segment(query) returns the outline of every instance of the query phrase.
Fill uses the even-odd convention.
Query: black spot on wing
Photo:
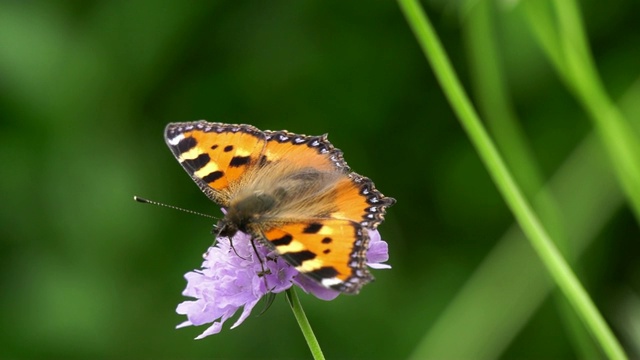
[[[291,261],[295,264],[301,264],[305,261],[313,259],[316,257],[316,254],[312,252],[307,250],[303,250],[303,251],[296,252],[286,253],[286,256],[291,259]]]
[[[218,170],[213,172],[212,172],[202,178],[202,180],[208,183],[210,183],[214,182],[222,177],[223,177],[224,173],[222,171]]]
[[[239,167],[245,165],[247,165],[250,161],[251,160],[250,156],[236,156],[232,158],[229,165],[231,167]]]
[[[193,159],[188,159],[183,161],[182,164],[185,168],[190,170],[192,173],[195,172],[203,167],[210,162],[210,157],[207,153],[202,153],[197,157]]]
[[[280,238],[272,240],[269,241],[275,246],[289,245],[293,239],[294,238],[290,235],[288,234]]]
[[[190,150],[196,146],[197,145],[197,141],[195,138],[191,137],[187,137],[183,139],[174,147],[176,148],[178,153],[181,154],[186,152]]]
[[[310,234],[315,234],[319,232],[323,226],[321,223],[312,223],[307,226],[307,227],[303,229],[303,233]]]
[[[223,149],[225,153],[226,152],[229,152],[233,150],[233,146],[232,145],[228,145]]]
[[[328,244],[332,242],[332,238],[328,237],[323,238],[321,241],[323,244]]]
[[[258,166],[261,167],[265,166],[266,165],[271,163],[271,162],[265,155],[261,155],[261,156],[258,161]]]
[[[325,266],[304,274],[308,276],[315,279],[327,279],[336,277],[339,274],[337,270],[333,267],[329,266]]]

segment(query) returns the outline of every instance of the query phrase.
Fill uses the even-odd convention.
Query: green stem
[[[310,324],[305,314],[298,297],[293,287],[290,287],[286,292],[286,297],[305,339],[314,359],[325,359],[320,346],[314,334]]]
[[[505,76],[501,63],[501,49],[497,40],[496,9],[497,5],[491,0],[480,0],[468,9],[463,26],[466,36],[466,42],[469,54],[473,88],[480,116],[485,120],[488,130],[525,197],[533,206],[561,253],[573,268],[574,272],[579,273],[574,261],[577,251],[566,235],[564,219],[558,203],[552,194],[544,185],[544,176],[525,135],[511,101]],[[578,358],[587,358],[600,351],[592,340],[581,322],[561,292],[555,291],[554,296],[557,308],[569,337],[573,342]]]
[[[577,96],[592,118],[606,148],[609,152],[615,170],[628,199],[637,220],[640,221],[640,167],[640,142],[637,134],[607,94],[598,74],[591,55],[584,31],[578,6],[575,0],[553,1],[558,17],[560,33],[560,39],[562,44],[566,62],[565,68],[570,70],[572,83]]]
[[[638,134],[607,94],[597,72],[588,44],[578,5],[575,0],[568,0],[547,2],[536,0],[522,1],[529,24],[546,54],[559,75],[576,97],[592,120],[610,157],[613,166],[622,188],[627,196],[631,209],[636,217],[636,221],[640,221],[640,189],[637,185],[640,181],[640,141]],[[554,21],[550,6],[556,11],[557,25]]]
[[[617,340],[579,281],[558,250],[528,203],[523,196],[486,131],[463,89],[432,27],[418,2],[414,0],[397,0],[415,34],[443,89],[454,110],[502,195],[510,208],[519,224],[552,277],[587,327],[593,334],[607,355],[614,360],[627,358]]]

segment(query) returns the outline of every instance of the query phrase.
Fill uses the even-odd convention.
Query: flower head
[[[220,332],[225,321],[230,318],[242,307],[242,313],[231,328],[237,327],[247,318],[258,301],[266,294],[283,292],[295,283],[306,292],[324,300],[331,300],[337,297],[341,292],[326,288],[307,277],[302,275],[282,258],[274,255],[272,250],[256,241],[254,243],[260,259],[258,259],[251,243],[251,236],[238,231],[232,238],[218,238],[217,243],[204,254],[204,261],[201,269],[189,272],[185,275],[187,286],[182,295],[194,298],[180,303],[177,308],[176,313],[187,316],[187,320],[177,327],[214,323],[195,339],[200,339]],[[388,260],[388,246],[380,237],[378,231],[369,230],[370,242],[367,258],[369,267],[377,269],[387,269],[391,266],[381,263]]]

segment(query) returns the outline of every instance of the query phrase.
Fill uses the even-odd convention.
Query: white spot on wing
[[[179,142],[185,138],[183,134],[179,134],[173,138],[168,140],[168,143],[173,146],[176,146]]]
[[[332,235],[334,231],[333,230],[330,226],[323,226],[317,234],[324,235]]]
[[[246,150],[247,149],[238,148],[234,154],[234,156],[238,156],[245,157],[251,155],[251,152]]]
[[[336,277],[332,278],[324,279],[321,280],[321,284],[326,287],[329,287],[341,284],[343,283],[343,281]]]
[[[215,171],[218,171],[219,169],[218,165],[215,162],[211,161],[205,166],[200,169],[194,173],[197,177],[202,178],[206,176]]]
[[[290,244],[286,245],[276,246],[276,248],[281,254],[293,252],[298,252],[304,250],[305,250],[305,248],[303,244],[297,241],[292,241]]]
[[[196,158],[203,153],[202,152],[198,147],[194,147],[189,150],[188,151],[181,154],[180,154],[178,158],[179,162],[182,162],[186,160],[191,160]]]
[[[317,259],[311,259],[313,260],[308,260],[303,262],[300,266],[296,267],[296,269],[300,272],[310,272],[317,269],[321,268],[323,266],[323,262],[321,260]]]

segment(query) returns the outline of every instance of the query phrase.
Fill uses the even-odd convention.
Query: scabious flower
[[[195,339],[200,339],[220,332],[225,321],[232,317],[242,307],[242,313],[231,328],[239,326],[250,314],[254,307],[265,294],[283,292],[295,284],[301,287],[304,291],[324,300],[331,300],[337,297],[341,292],[326,288],[314,281],[302,275],[283,259],[274,255],[272,250],[255,240],[254,244],[262,262],[257,257],[251,243],[251,236],[238,231],[231,240],[227,238],[218,238],[217,243],[205,253],[202,268],[186,273],[187,286],[182,294],[196,299],[185,301],[179,304],[176,310],[178,314],[187,315],[187,321],[180,324],[177,328],[214,323]],[[389,269],[389,265],[382,263],[388,260],[388,244],[382,240],[378,231],[369,230],[370,246],[367,254],[368,266],[375,269]]]

